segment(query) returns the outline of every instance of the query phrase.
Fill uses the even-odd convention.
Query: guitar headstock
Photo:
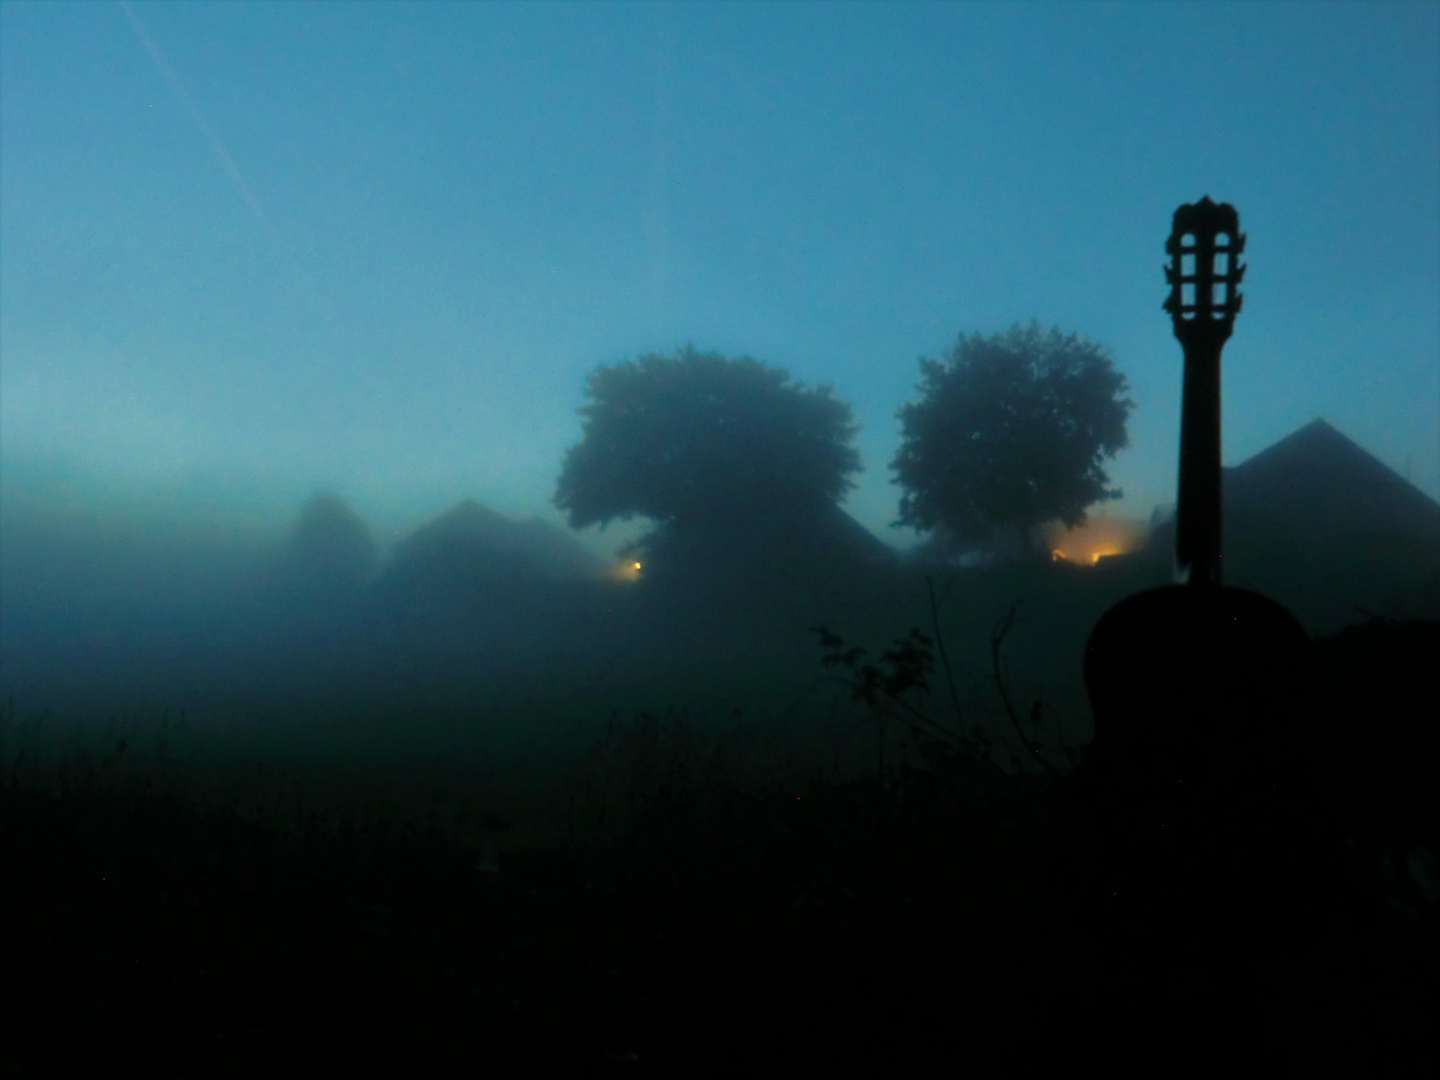
[[[1222,342],[1228,338],[1243,301],[1238,289],[1246,267],[1238,262],[1247,238],[1239,232],[1238,213],[1231,204],[1216,204],[1207,196],[1197,203],[1183,205],[1174,213],[1172,232],[1165,246],[1172,262],[1164,268],[1172,291],[1162,307],[1171,314],[1176,337],[1185,345]]]

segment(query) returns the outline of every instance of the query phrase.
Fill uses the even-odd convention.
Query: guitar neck
[[[1238,289],[1246,268],[1237,261],[1246,244],[1234,206],[1214,203],[1207,195],[1196,203],[1183,205],[1176,211],[1166,249],[1172,260],[1165,270],[1172,290],[1163,307],[1172,315],[1175,333],[1184,350],[1180,462],[1176,520],[1176,562],[1179,581],[1201,587],[1221,586],[1221,437],[1220,358],[1243,300]]]
[[[1185,346],[1178,495],[1176,517],[1176,567],[1180,581],[1197,586],[1217,586],[1222,583],[1221,550],[1221,432],[1220,363],[1223,341],[1196,341]]]

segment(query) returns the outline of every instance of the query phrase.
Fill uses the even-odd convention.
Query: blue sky
[[[1236,204],[1249,237],[1246,305],[1224,357],[1225,460],[1233,464],[1322,415],[1430,494],[1440,497],[1440,5],[1434,4],[444,4],[0,4],[0,469],[72,471],[100,491],[169,490],[290,512],[315,488],[337,490],[384,531],[412,524],[469,495],[507,513],[547,515],[562,452],[579,439],[583,381],[596,366],[687,343],[780,365],[804,383],[828,383],[856,409],[866,470],[848,508],[879,531],[896,515],[894,411],[914,395],[918,357],[940,355],[961,332],[993,333],[1033,318],[1102,342],[1133,385],[1132,445],[1110,468],[1128,498],[1110,512],[1142,516],[1174,495],[1181,362],[1162,304],[1164,242],[1175,206],[1206,194]]]

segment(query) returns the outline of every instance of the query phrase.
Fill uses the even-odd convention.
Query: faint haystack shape
[[[510,537],[517,551],[542,575],[556,581],[575,580],[601,580],[607,576],[610,568],[594,556],[565,531],[537,517],[510,524]]]
[[[1317,419],[1225,473],[1225,509],[1228,521],[1235,526],[1282,531],[1311,542],[1366,533],[1440,545],[1440,505],[1323,419]]]
[[[1371,613],[1402,619],[1440,618],[1440,505],[1322,418],[1317,419],[1223,473],[1223,527],[1227,583],[1262,591],[1284,603],[1311,632],[1333,632]],[[1156,525],[1150,547],[1158,558],[1173,552],[1174,521]]]
[[[425,620],[458,618],[477,628],[487,627],[508,632],[550,606],[559,583],[584,579],[599,580],[606,567],[563,531],[537,519],[517,523],[469,498],[416,531],[396,546],[380,578],[380,590],[387,606],[399,615]]]
[[[374,578],[378,565],[378,549],[367,527],[351,507],[334,494],[322,493],[311,497],[302,509],[299,522],[283,547],[276,566],[275,581],[282,596],[312,603],[346,602],[355,600]]]

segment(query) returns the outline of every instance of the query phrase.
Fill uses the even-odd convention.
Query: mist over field
[[[1000,691],[1046,720],[1042,739],[1079,748],[1092,731],[1080,660],[1093,621],[1127,592],[1170,580],[1182,353],[1161,307],[1165,237],[1175,206],[1208,193],[1238,205],[1248,235],[1245,304],[1224,360],[1224,464],[1263,462],[1226,521],[1230,580],[1275,594],[1316,634],[1371,616],[1433,617],[1440,459],[1440,219],[1433,196],[1440,164],[1432,8],[1236,6],[1214,21],[1187,7],[763,7],[466,6],[337,8],[118,3],[49,8],[5,3],[0,108],[0,692],[13,718],[40,717],[55,731],[184,716],[224,757],[280,753],[439,760],[477,775],[511,754],[560,770],[616,717],[681,710],[709,725],[736,720],[833,762],[840,746],[868,761],[864,712],[824,664],[817,626],[876,656],[917,627],[937,638],[954,665],[952,695],[933,674],[927,708],[957,709],[1009,755],[1026,753]],[[1078,504],[1090,521],[1072,532],[1056,517],[964,542],[915,514],[900,466],[927,364],[1030,323],[1115,373],[1118,435]],[[706,389],[679,405],[659,383],[622,400],[620,373],[688,355],[724,357],[722,371],[785,372],[781,397]],[[839,454],[802,483],[782,464],[808,444]],[[1301,430],[1333,433],[1275,457],[1261,454]],[[828,428],[801,433],[801,401],[829,411]],[[684,458],[706,424],[717,431],[714,457]],[[1013,608],[999,668],[993,639]],[[1001,458],[977,468],[1008,482]]]
[[[1276,1076],[1301,1062],[1432,1064],[1440,885],[1431,701],[1440,589],[1440,8],[1432,3],[489,4],[0,3],[0,882],[0,927],[31,944],[5,988],[26,1004],[26,1061],[156,1065],[206,1075],[217,1058],[271,1071],[300,1041],[366,1064],[429,1047],[445,1063],[519,1049],[570,1067],[727,1064],[729,1071],[1026,1072],[1117,1053],[1127,986],[1152,1010],[1154,1046],[1266,1046]],[[1175,209],[1205,196],[1238,209],[1246,271],[1222,366],[1223,582],[1273,599],[1304,660],[1285,674],[1283,739],[1240,692],[1211,709],[1230,729],[1184,730],[1205,764],[1172,815],[1165,705],[1140,704],[1136,756],[1106,749],[1085,669],[1095,625],[1127,597],[1174,582],[1183,352],[1164,271]],[[1147,667],[1113,681],[1167,699],[1162,670],[1200,637],[1129,637]],[[1114,946],[1109,927],[1208,926],[1212,937]]]
[[[1143,522],[1174,501],[1181,356],[1163,312],[1162,246],[1174,207],[1207,193],[1238,206],[1250,237],[1245,308],[1225,358],[1224,455],[1232,466],[1322,416],[1432,498],[1440,494],[1440,291],[1434,14],[1428,6],[1235,7],[1212,19],[1200,7],[1119,5],[1028,12],[1003,5],[761,8],[561,5],[543,17],[522,5],[364,8],[93,4],[56,9],[4,6],[0,479],[14,525],[59,515],[80,545],[123,545],[144,535],[212,533],[235,568],[287,534],[308,496],[331,491],[353,506],[383,550],[468,497],[512,519],[565,524],[552,499],[564,454],[582,435],[576,412],[594,370],[689,343],[783,368],[802,386],[828,386],[854,410],[862,469],[841,505],[885,543],[904,550],[925,539],[896,522],[897,409],[915,399],[919,357],[938,357],[963,334],[993,334],[1033,319],[1098,342],[1130,382],[1129,444],[1106,467],[1120,497],[1093,510]],[[605,561],[650,526],[642,516],[577,538]],[[182,606],[196,587],[157,562],[157,595]]]

